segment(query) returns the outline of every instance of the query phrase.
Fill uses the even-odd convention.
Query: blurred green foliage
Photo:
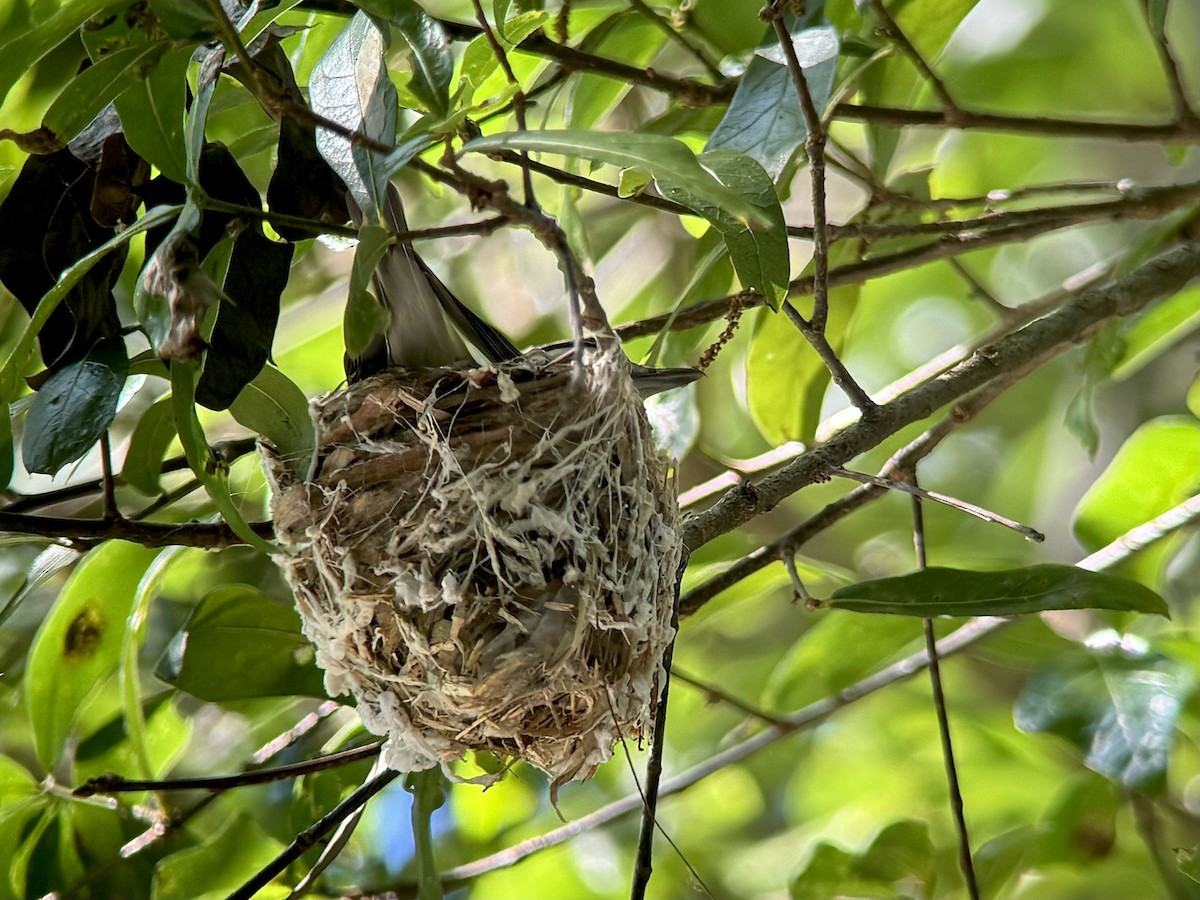
[[[221,793],[138,791],[111,802],[71,796],[71,788],[96,775],[196,777],[290,763],[368,742],[353,707],[328,701],[291,611],[291,595],[270,557],[252,549],[154,551],[119,542],[75,542],[64,523],[62,540],[5,534],[0,570],[0,898],[177,898],[226,895],[364,781],[367,762]],[[926,680],[896,678],[880,691],[840,706],[839,693],[923,648],[922,624],[911,618],[807,607],[777,560],[717,593],[680,627],[666,733],[667,778],[758,738],[763,746],[660,801],[659,820],[674,846],[658,841],[649,897],[965,897],[931,693]],[[981,896],[1046,900],[1196,898],[1200,796],[1197,616],[1200,539],[1184,530],[1135,554],[1115,572],[1168,599],[1171,619],[1128,612],[1138,604],[1022,616],[942,664],[942,673]],[[1200,177],[1195,127],[1153,141],[1025,128],[896,127],[829,106],[831,222],[898,230],[850,235],[832,245],[835,270],[938,242],[899,227],[1021,214],[1069,219],[1053,230],[927,257],[832,289],[830,342],[863,388],[877,397],[937,358],[946,366],[1086,276],[1127,272],[1178,240],[1196,203],[1075,221],[1079,209]],[[812,224],[803,133],[778,170],[766,226],[717,208],[720,171],[608,165],[622,153],[656,146],[691,161],[718,127],[727,101],[710,104],[581,64],[554,79],[555,59],[525,36],[559,40],[630,68],[714,82],[712,68],[735,79],[775,44],[754,2],[652,3],[657,21],[624,0],[555,4],[517,0],[483,5],[507,24],[511,67],[531,98],[530,128],[585,131],[605,151],[544,156],[574,175],[641,189],[653,178],[697,214],[678,216],[538,178],[537,201],[560,222],[618,324],[736,293],[757,261],[764,290],[780,281],[779,209],[790,226]],[[1196,494],[1200,465],[1197,293],[1190,288],[1033,371],[941,444],[920,466],[921,484],[1040,529],[1044,544],[926,501],[924,534],[930,564],[987,572],[1051,563],[1068,566]],[[894,0],[886,8],[964,111],[1116,125],[1171,123],[1176,112],[1154,33],[1165,34],[1188,99],[1200,107],[1200,3],[1123,0]],[[0,128],[30,133],[72,84],[99,31],[154,17],[173,40],[170,83],[140,80],[117,101],[131,142],[161,171],[184,178],[183,68],[193,97],[208,7],[179,0],[0,0]],[[674,416],[681,491],[790,441],[822,440],[847,421],[848,403],[794,326],[770,309],[751,310]],[[262,397],[293,409],[197,413],[207,443],[247,438],[246,421],[295,425],[296,387],[311,398],[342,381],[342,324],[352,260],[345,239],[298,241]],[[546,834],[636,792],[647,749],[631,740],[588,781],[565,787],[554,810],[543,774],[519,764],[491,789],[457,783],[431,822],[444,871]],[[504,231],[421,243],[421,252],[454,289],[522,346],[570,334],[556,261],[524,231]],[[168,382],[139,331],[127,337],[134,369],[111,423],[120,510],[162,522],[213,521],[214,505],[185,466],[169,417]],[[468,116],[486,137],[514,131],[509,86],[484,37],[462,30],[419,82],[410,66],[421,50],[396,46],[387,60],[401,97],[399,131]],[[451,897],[608,898],[628,893],[638,831],[632,814],[453,887]],[[939,97],[865,1],[829,0],[807,12],[841,40],[831,102],[937,111]],[[822,601],[844,586],[914,570],[910,499],[894,493],[814,534],[795,566],[806,593]],[[365,896],[413,883],[407,795],[398,781],[380,795],[310,896]],[[850,491],[849,481],[816,484],[692,553],[683,592],[694,590]],[[245,85],[225,76],[213,92],[206,137],[225,144],[262,194],[274,170],[278,128]],[[269,10],[301,87],[348,18],[304,0]],[[407,168],[397,174],[415,228],[468,221],[466,202]],[[262,521],[269,487],[251,456],[204,474],[227,492],[222,511]],[[101,454],[95,449],[51,480],[16,465],[0,513],[29,496],[98,478]],[[0,456],[12,461],[32,400],[22,381],[40,366],[19,356],[0,432]],[[692,364],[728,325],[720,319],[666,336],[656,363]],[[114,287],[122,323],[134,323],[133,292],[146,258],[140,233]],[[0,358],[9,359],[30,320],[12,295],[0,291]],[[901,430],[851,464],[872,473],[937,418]],[[824,701],[832,708],[795,733],[764,740],[786,715]],[[10,189],[29,154],[0,140],[0,193]],[[451,23],[476,21],[466,0],[427,0],[426,12]],[[101,497],[65,495],[53,515],[101,518]],[[319,858],[315,847],[260,896],[281,898]],[[518,171],[477,153],[461,165],[517,185]],[[791,277],[812,275],[810,242],[789,241]],[[456,765],[465,780],[493,766],[483,757]],[[686,173],[705,203],[669,186]],[[60,104],[49,121],[82,127]],[[711,68],[662,27],[701,49]]]

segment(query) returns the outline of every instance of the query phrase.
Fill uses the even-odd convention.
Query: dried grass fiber
[[[615,738],[647,736],[662,673],[662,655],[671,637],[670,612],[681,551],[674,486],[667,462],[656,449],[624,355],[615,346],[589,353],[584,387],[573,382],[570,364],[534,357],[487,369],[392,370],[319,399],[313,405],[319,447],[312,478],[302,483],[266,445],[263,450],[273,487],[272,513],[280,541],[300,549],[282,561],[331,696],[353,693],[368,730],[386,737],[385,760],[399,771],[422,770],[478,749],[528,761],[551,775],[555,786],[590,773],[611,754]]]

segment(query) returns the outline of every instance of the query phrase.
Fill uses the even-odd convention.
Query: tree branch
[[[1189,243],[1153,259],[1125,277],[1105,287],[1089,290],[1054,312],[980,350],[948,372],[878,408],[874,418],[854,424],[774,474],[752,485],[746,484],[727,492],[714,506],[690,519],[684,531],[684,543],[692,550],[771,509],[791,494],[824,478],[828,465],[839,465],[873,447],[906,426],[925,419],[937,409],[1044,353],[1061,350],[1083,340],[1104,321],[1136,312],[1154,300],[1178,291],[1200,272],[1200,244]]]

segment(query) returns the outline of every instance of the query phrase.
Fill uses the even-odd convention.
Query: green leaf
[[[43,125],[50,130],[64,143],[74,138],[114,99],[149,73],[170,45],[168,41],[157,40],[117,50],[100,58],[94,65],[76,75],[64,88],[43,117]]]
[[[263,832],[250,816],[239,813],[228,820],[203,844],[167,856],[160,861],[155,869],[151,895],[152,900],[194,900],[228,896],[270,862],[283,848],[281,844]]]
[[[1039,670],[1027,684],[1014,705],[1014,723],[1023,732],[1048,732],[1067,739],[1080,751],[1088,768],[1127,787],[1153,790],[1162,789],[1181,710],[1195,688],[1196,675],[1188,666],[1159,654],[1140,654],[1116,648],[1083,654],[1068,663],[1061,663]]]
[[[643,16],[628,11],[624,14],[615,15],[587,34],[578,49],[584,52],[603,57],[617,57],[627,64],[640,69],[650,65],[666,43],[668,37],[652,21]],[[624,79],[616,79],[585,71],[576,74],[567,88],[568,106],[567,127],[579,130],[592,130],[613,111],[630,92],[632,85]]]
[[[34,396],[27,415],[22,446],[22,457],[28,471],[54,475],[65,465],[82,457],[100,438],[115,417],[120,392],[128,372],[128,361],[123,340],[117,338],[100,342],[85,358],[57,370]]]
[[[741,80],[725,115],[706,145],[706,150],[739,150],[758,161],[773,179],[778,178],[796,151],[806,140],[807,128],[782,46],[776,44],[757,51]],[[839,51],[837,30],[826,25],[803,30],[793,35],[792,40],[816,109],[823,114],[832,92]]]
[[[247,585],[229,585],[210,591],[196,607],[157,666],[156,675],[181,690],[207,701],[223,701],[272,696],[308,696],[326,698],[321,671],[316,667],[313,646],[300,631],[300,620],[294,609]]]
[[[132,433],[122,468],[122,476],[129,485],[150,496],[161,493],[160,477],[165,454],[176,434],[171,397],[163,397],[143,413]]]
[[[0,47],[0,103],[4,100],[15,83],[31,69],[36,62],[68,38],[90,19],[98,17],[111,10],[126,6],[128,0],[69,0],[42,21],[30,28],[9,28],[8,33],[11,37]]]
[[[185,550],[177,546],[165,549],[154,560],[138,583],[120,651],[119,670],[123,699],[123,723],[133,759],[143,778],[153,778],[159,775],[166,762],[182,750],[184,742],[176,741],[167,751],[165,761],[162,753],[152,754],[142,695],[139,652],[145,640],[147,622],[152,602],[158,596],[165,573]]]
[[[790,276],[787,234],[783,213],[771,179],[757,162],[740,152],[722,150],[704,153],[699,158],[700,163],[725,186],[753,205],[768,223],[765,227],[748,228],[745,223],[725,213],[702,199],[674,186],[662,186],[663,195],[696,211],[721,232],[735,269],[744,288],[756,290],[774,309],[786,290]]]
[[[169,222],[179,214],[180,207],[158,207],[102,245],[89,253],[63,273],[54,287],[43,296],[12,352],[0,370],[0,400],[10,401],[15,397],[20,377],[31,355],[37,335],[59,304],[84,275],[111,251],[129,242],[136,235]]]
[[[187,183],[187,156],[184,137],[186,73],[194,48],[189,45],[172,49],[163,54],[151,72],[115,98],[115,103],[126,139],[133,150],[171,179],[180,183]]]
[[[1166,603],[1155,592],[1132,580],[1064,565],[1044,564],[1015,569],[988,572],[932,567],[906,575],[863,582],[839,589],[830,597],[829,606],[863,612],[925,617],[948,616],[1006,616],[1065,609],[1105,609],[1169,615]]]
[[[170,37],[181,40],[207,37],[216,30],[215,19],[212,8],[202,0],[149,0],[149,4],[159,22]]]
[[[1147,21],[1155,38],[1160,41],[1164,39],[1166,19],[1171,0],[1145,0]]]
[[[1153,306],[1125,331],[1123,352],[1115,362],[1112,371],[1112,378],[1119,381],[1129,378],[1168,350],[1200,329],[1200,288],[1193,287],[1183,291],[1168,299]]]
[[[1200,883],[1200,847],[1194,847],[1190,849],[1176,849],[1175,853],[1179,871],[1188,878],[1194,882]]]
[[[637,167],[649,171],[661,188],[681,192],[742,221],[765,227],[771,224],[761,210],[722,183],[700,163],[688,147],[676,139],[661,135],[621,132],[599,132],[576,130],[539,130],[496,134],[470,141],[463,148],[464,152],[489,153],[500,150],[540,152],[585,159],[622,168]]]
[[[0,401],[0,490],[5,490],[11,482],[14,470],[15,458],[15,451],[11,415],[8,403]]]
[[[1064,424],[1080,443],[1090,458],[1094,458],[1099,445],[1099,436],[1094,417],[1093,400],[1096,389],[1109,378],[1124,349],[1125,345],[1118,323],[1109,323],[1100,329],[1089,343],[1083,366],[1083,383],[1075,396],[1071,401],[1064,416]]]
[[[239,423],[268,439],[280,452],[300,480],[307,477],[315,450],[315,431],[305,395],[288,377],[271,365],[266,365],[255,379],[244,388],[230,407],[230,412]]]
[[[396,132],[397,92],[389,78],[383,55],[385,38],[365,13],[358,12],[324,53],[313,70],[309,87],[312,106],[315,112],[339,124],[390,146],[394,143]],[[353,145],[346,139],[322,128],[316,128],[317,149],[344,182],[368,222],[380,222],[387,180],[386,157],[360,146]]]
[[[376,334],[383,332],[390,320],[390,312],[367,289],[373,275],[389,244],[390,234],[384,227],[366,224],[360,231],[350,278],[348,297],[343,326],[346,351],[349,356],[354,357],[361,355]]]
[[[820,422],[823,401],[831,380],[830,373],[800,331],[786,316],[762,309],[757,315],[746,366],[749,410],[762,435],[774,444],[792,440],[811,443]],[[841,351],[855,316],[862,290],[860,285],[844,285],[830,289],[825,337],[836,353]],[[858,240],[840,241],[831,248],[830,268],[855,258],[859,247]],[[813,273],[812,263],[804,269],[807,276]]]
[[[389,23],[393,28],[394,35],[399,35],[404,45],[401,55],[406,60],[411,75],[408,88],[414,96],[424,104],[424,109],[441,117],[450,112],[449,90],[453,74],[454,62],[449,39],[443,27],[412,0],[364,0],[358,4],[360,9]]]
[[[196,365],[175,360],[171,362],[172,404],[177,431],[190,467],[204,486],[209,497],[235,534],[252,547],[268,554],[276,553],[280,549],[259,536],[244,518],[231,496],[226,471],[214,460],[197,415],[195,401]]]
[[[1200,484],[1200,422],[1189,416],[1169,416],[1157,418],[1143,424],[1126,440],[1106,469],[1081,499],[1076,509],[1073,526],[1075,536],[1087,550],[1094,551],[1109,544],[1132,528],[1145,523],[1193,495]],[[1125,569],[1150,584],[1154,583],[1169,545],[1161,542],[1158,546],[1146,548]]]
[[[856,855],[826,842],[817,845],[805,869],[790,884],[790,896],[795,900],[824,900],[836,896],[856,896],[880,898],[898,898],[912,896],[915,885],[920,885],[918,896],[925,896],[936,880],[936,854],[925,823],[909,820],[901,820],[890,824],[879,833],[866,850]]]
[[[499,66],[495,53],[486,35],[482,34],[470,42],[463,54],[460,69],[460,79],[469,82],[472,88],[469,100],[475,103],[477,91]],[[532,10],[513,17],[503,28],[497,27],[496,35],[507,52],[531,34],[543,27],[550,21],[550,15],[544,10]]]
[[[34,637],[25,674],[24,685],[38,760],[48,771],[54,767],[83,704],[117,668],[123,636],[139,581],[158,551],[119,541],[108,541],[86,555],[69,578],[52,609]]]

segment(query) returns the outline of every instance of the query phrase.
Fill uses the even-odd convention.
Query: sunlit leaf
[[[40,22],[28,29],[9,29],[7,35],[8,39],[0,47],[0,103],[4,100],[15,83],[40,59],[64,41],[87,21],[108,11],[127,5],[127,0],[68,0]]]
[[[59,757],[82,705],[117,668],[123,636],[138,583],[158,551],[123,542],[110,541],[90,552],[76,568],[35,637],[25,672],[25,689],[38,761],[49,770]]]
[[[564,130],[542,130],[538,131],[501,133],[470,141],[463,148],[465,152],[487,153],[503,149],[550,153],[628,168],[641,168],[651,173],[656,181],[700,200],[734,217],[762,226],[771,224],[759,209],[723,184],[702,166],[690,149],[680,141],[662,135]]]
[[[1112,542],[1129,530],[1152,519],[1193,495],[1200,484],[1200,422],[1189,416],[1159,417],[1143,424],[1126,440],[1104,472],[1086,492],[1076,508],[1073,526],[1076,537],[1087,550],[1096,550]],[[1153,584],[1167,547],[1161,545],[1145,549],[1130,565],[1128,571]]]
[[[1007,616],[1062,609],[1107,609],[1168,615],[1167,605],[1157,594],[1139,583],[1123,578],[1064,565],[1044,564],[1002,571],[975,571],[937,567],[930,567],[907,575],[864,582],[836,590],[828,603],[831,607],[856,611],[925,617],[948,616]]]
[[[389,146],[393,144],[396,132],[397,92],[389,78],[383,55],[384,37],[366,14],[359,11],[339,34],[314,68],[310,81],[310,99],[315,112],[343,126]],[[318,126],[316,133],[318,150],[344,182],[368,221],[380,221],[387,178],[385,157]]]
[[[752,228],[699,196],[693,196],[684,189],[666,183],[661,186],[663,195],[698,212],[722,233],[735,269],[744,288],[758,291],[773,308],[786,290],[790,275],[788,243],[784,216],[771,180],[755,160],[739,152],[731,150],[717,150],[704,153],[699,158],[700,163],[724,185],[755,206],[767,224]]]
[[[159,664],[156,675],[181,690],[208,701],[225,701],[256,697],[301,695],[324,698],[323,675],[315,665],[315,653],[309,640],[301,633],[299,618],[294,609],[247,585],[229,585],[211,590],[194,610]]]
[[[173,180],[182,183],[187,181],[187,156],[184,137],[184,101],[187,87],[185,75],[192,53],[191,45],[169,50],[160,57],[153,69],[114,99],[126,139],[135,151]]]
[[[299,478],[307,477],[315,445],[315,433],[306,398],[302,391],[285,375],[273,366],[266,365],[252,382],[245,387],[229,409],[239,423],[268,439],[289,463]]]
[[[1013,708],[1016,727],[1027,732],[1049,732],[1065,738],[1079,750],[1087,767],[1128,787],[1149,790],[1162,788],[1180,713],[1195,687],[1196,675],[1189,667],[1159,654],[1138,654],[1115,649],[1081,655],[1069,663],[1046,666],[1029,681]]]
[[[167,40],[155,40],[117,50],[103,57],[70,81],[47,111],[43,119],[43,125],[51,130],[64,143],[75,137],[118,95],[137,82],[154,67],[170,45]]]
[[[262,831],[250,816],[239,813],[226,821],[202,844],[166,856],[156,866],[153,883],[153,900],[194,900],[199,897],[224,896],[233,892],[268,863],[283,849],[282,845]]]
[[[130,439],[121,472],[122,476],[128,484],[145,494],[153,496],[161,492],[160,479],[164,456],[176,434],[170,397],[166,397],[157,401],[141,415]]]
[[[1135,374],[1168,350],[1200,329],[1200,288],[1189,288],[1153,306],[1125,331],[1123,353],[1115,362],[1112,373],[1114,379],[1123,380]]]

